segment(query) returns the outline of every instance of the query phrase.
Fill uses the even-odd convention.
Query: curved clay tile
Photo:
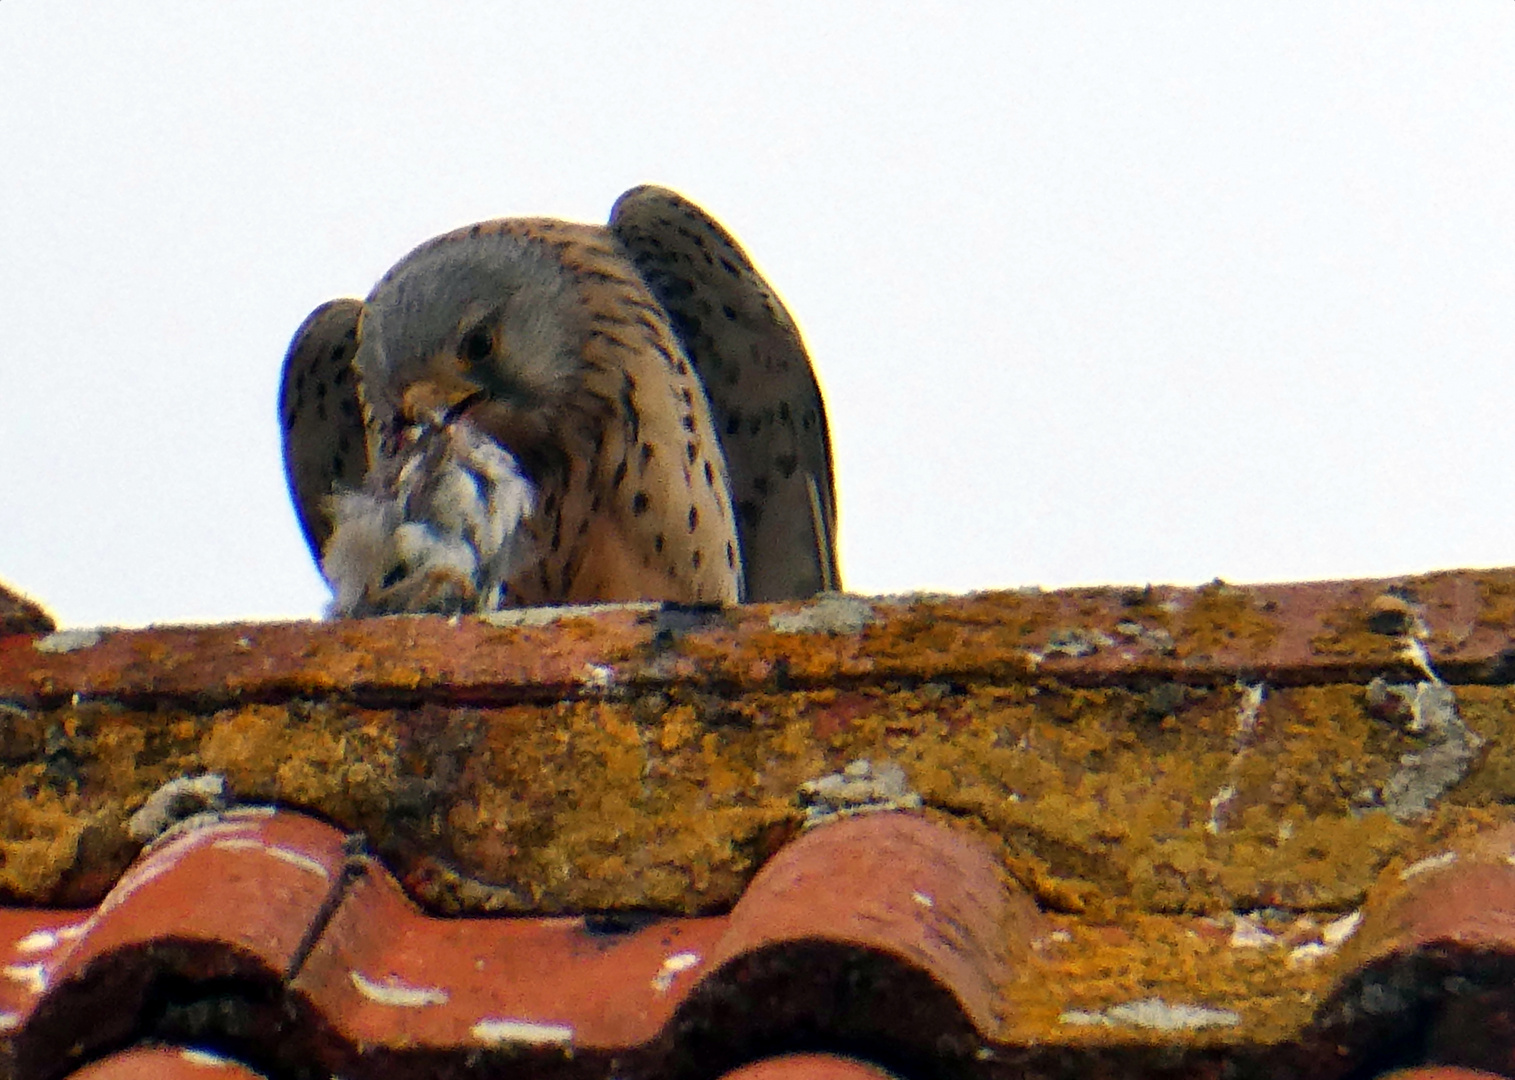
[[[149,1045],[118,1052],[97,1060],[69,1075],[69,1080],[266,1080],[263,1074],[252,1070],[233,1060],[211,1052],[192,1047],[159,1045]]]

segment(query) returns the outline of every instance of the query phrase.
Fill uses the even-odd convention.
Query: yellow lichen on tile
[[[76,790],[57,790],[63,786],[48,776],[46,765],[26,765],[5,771],[0,782],[0,801],[9,811],[0,817],[0,897],[21,899],[43,898],[52,902],[69,899],[66,889],[69,876],[77,874],[82,854],[105,855],[104,872],[124,870],[124,860],[109,860],[108,853],[89,849],[101,847],[88,841],[108,825],[108,811],[120,808],[86,808]]]
[[[1479,602],[1476,618],[1478,625],[1494,628],[1508,633],[1515,632],[1515,575],[1480,574],[1475,576]]]
[[[1398,720],[1372,715],[1362,686],[1344,683],[1280,689],[1215,681],[1215,652],[1260,654],[1278,641],[1280,607],[1261,592],[1216,584],[1196,591],[1087,589],[1050,594],[856,601],[878,618],[857,633],[780,632],[761,611],[699,617],[688,634],[667,634],[622,618],[612,634],[592,617],[559,617],[550,625],[483,629],[484,638],[512,651],[508,678],[475,657],[475,677],[526,694],[526,659],[551,656],[570,700],[476,707],[450,699],[448,644],[470,626],[406,620],[328,627],[298,646],[297,691],[326,679],[332,689],[408,700],[388,709],[356,704],[347,696],[232,707],[82,705],[6,713],[0,754],[41,771],[47,790],[115,823],[113,859],[130,856],[120,823],[163,782],[200,772],[224,773],[232,799],[302,807],[364,835],[421,900],[445,909],[564,911],[605,906],[711,911],[731,903],[773,847],[808,819],[801,786],[862,761],[897,765],[928,813],[963,822],[993,842],[1009,869],[1046,907],[1108,918],[1164,913],[1214,915],[1253,905],[1324,911],[1350,902],[1433,823],[1395,824],[1381,808],[1383,787],[1426,742]],[[1458,687],[1462,712],[1489,745],[1465,783],[1439,797],[1444,811],[1503,802],[1515,775],[1498,738],[1515,705],[1507,688]],[[1370,631],[1353,598],[1316,644],[1397,665],[1402,639]],[[0,807],[0,826],[17,836],[23,808],[39,799],[34,784]],[[1382,589],[1354,586],[1343,595],[1370,597]]]
[[[1174,620],[1175,655],[1181,659],[1211,655],[1221,650],[1241,645],[1258,652],[1267,650],[1281,632],[1277,620],[1261,607],[1250,593],[1216,581],[1195,591],[1189,603]]]
[[[309,808],[340,821],[358,821],[373,815],[388,800],[394,768],[395,736],[392,732],[376,732],[343,711],[324,706],[257,706],[219,712],[207,720],[198,748],[199,771],[223,774],[232,797],[245,801],[270,802]]]

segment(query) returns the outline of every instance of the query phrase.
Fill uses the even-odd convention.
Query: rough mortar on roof
[[[1515,771],[1499,746],[1414,829],[1381,810],[1381,793],[1418,740],[1370,715],[1363,688],[1345,684],[1275,690],[1263,702],[1256,730],[1238,742],[1234,721],[1244,689],[1185,687],[1179,703],[1152,688],[1076,687],[1045,679],[1032,684],[982,681],[720,695],[695,684],[629,692],[622,699],[474,708],[375,708],[306,699],[209,711],[138,709],[98,700],[13,715],[7,742],[20,750],[0,777],[0,888],[31,903],[96,901],[137,850],[128,823],[160,786],[184,777],[218,773],[232,799],[303,807],[367,835],[422,901],[439,910],[558,911],[629,907],[689,913],[728,907],[756,867],[806,821],[803,786],[862,758],[898,768],[929,813],[944,815],[1002,845],[1006,865],[1051,909],[1111,918],[1120,911],[1209,914],[1263,907],[1343,911],[1358,903],[1372,878],[1393,858],[1501,820]],[[1515,705],[1515,689],[1458,687],[1465,722],[1492,742]],[[1223,815],[1211,802],[1224,790]]]

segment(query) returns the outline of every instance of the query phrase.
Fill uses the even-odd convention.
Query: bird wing
[[[358,321],[364,306],[361,301],[343,298],[327,302],[313,311],[296,331],[284,359],[280,395],[280,413],[286,479],[305,538],[318,565],[333,526],[328,515],[328,500],[338,489],[351,490],[360,487],[368,465],[360,395],[353,359],[358,347]]]
[[[799,332],[779,298],[730,235],[698,207],[669,190],[649,185],[629,190],[614,205],[609,224],[671,322],[703,382],[713,410],[732,485],[749,600],[766,601],[803,598],[840,587],[835,544],[836,510],[831,449],[823,398]]]

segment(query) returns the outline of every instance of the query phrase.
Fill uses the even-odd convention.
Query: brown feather
[[[800,334],[781,301],[732,237],[700,208],[667,189],[647,185],[626,192],[611,211],[611,230],[629,253],[678,334],[708,393],[732,484],[749,600],[762,601],[801,598],[840,587],[835,546],[836,512],[832,460],[824,402]]]
[[[319,564],[333,526],[328,513],[328,498],[339,488],[356,489],[361,483],[368,466],[359,389],[352,362],[358,346],[357,330],[363,302],[353,299],[336,299],[319,306],[306,319],[294,335],[284,360],[281,379],[280,416],[286,479],[306,541]]]

